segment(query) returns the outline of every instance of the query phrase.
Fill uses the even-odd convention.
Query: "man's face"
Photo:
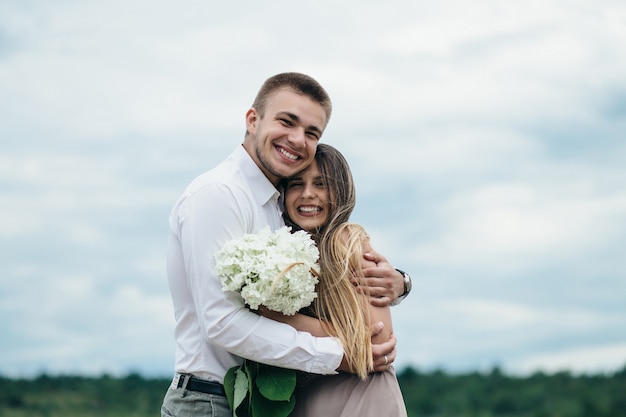
[[[290,89],[285,88],[277,91],[268,99],[265,113],[262,118],[257,110],[253,108],[246,113],[246,120],[248,135],[244,143],[245,147],[259,167],[273,184],[277,184],[280,179],[289,177],[307,167],[313,160],[318,142],[326,125],[326,114],[321,105],[306,96],[298,94]]]

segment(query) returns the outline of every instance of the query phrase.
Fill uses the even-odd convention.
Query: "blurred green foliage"
[[[487,373],[448,374],[442,371],[422,372],[408,366],[397,374],[410,417],[420,417],[626,417],[626,368],[610,374],[576,375],[566,372],[551,374],[538,373],[525,377],[504,375],[497,367]],[[152,417],[160,415],[160,408],[164,394],[170,383],[169,379],[155,378],[146,378],[134,373],[123,377],[50,376],[43,374],[33,379],[20,379],[0,377],[0,417]]]

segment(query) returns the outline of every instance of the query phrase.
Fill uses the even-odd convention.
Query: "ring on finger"
[[[387,365],[388,363],[388,356],[386,355],[384,355],[384,359],[385,359],[384,365]]]

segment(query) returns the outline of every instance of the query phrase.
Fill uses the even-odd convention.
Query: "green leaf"
[[[236,371],[240,368],[236,366],[229,369],[226,374],[224,378],[224,386],[225,392],[230,408],[234,409],[233,405],[234,403],[234,393],[235,387]]]
[[[291,396],[288,401],[273,401],[268,399],[261,394],[256,388],[252,393],[252,410],[251,417],[288,417],[295,407],[295,395]]]
[[[251,392],[253,391],[256,377],[257,373],[258,363],[247,359],[245,359],[241,369],[245,372],[248,379],[248,391]]]
[[[241,369],[237,369],[235,372],[234,395],[233,398],[233,405],[230,409],[236,410],[244,401],[248,395],[248,379],[245,373]]]
[[[294,370],[281,368],[260,364],[258,375],[256,377],[256,385],[263,396],[269,400],[278,401],[289,401],[291,398],[296,386],[296,373]]]

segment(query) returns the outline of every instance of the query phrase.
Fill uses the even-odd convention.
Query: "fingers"
[[[374,296],[370,297],[370,304],[375,307],[385,307],[389,305],[392,301],[393,300],[389,297],[385,296],[381,297],[372,297]]]
[[[374,372],[383,372],[389,369],[392,365],[396,358],[396,340],[395,335],[392,334],[389,340],[381,344],[372,345],[372,350],[374,362]]]
[[[363,255],[367,260],[375,262],[377,264],[383,262],[387,262],[387,259],[381,254],[374,250],[370,250]]]
[[[395,276],[396,277],[397,272],[390,264],[386,263],[382,263],[374,267],[366,267],[362,268],[363,276],[367,279],[377,279],[389,285]]]
[[[372,250],[372,251],[364,253],[363,255],[365,259],[366,259],[373,262],[378,263],[382,260],[382,256],[375,251]]]
[[[377,335],[384,329],[384,325],[383,322],[378,322],[371,324],[371,336],[373,337]]]
[[[374,278],[368,278],[368,286],[362,285],[355,281],[352,282],[357,292],[363,294],[368,294],[372,306],[379,307],[386,307],[396,298],[392,287],[384,287],[386,280]]]
[[[384,355],[375,362],[374,372],[383,372],[387,370],[392,367],[392,365],[396,358],[396,350],[394,349],[393,351],[388,353]]]
[[[367,287],[359,285],[353,282],[354,287],[358,293],[365,293],[369,295],[370,302],[372,306],[379,307],[385,307],[389,305],[396,297],[392,297],[393,293],[391,289],[381,286],[371,286]],[[370,281],[374,285],[374,281]]]
[[[391,268],[383,266],[372,266],[370,267],[366,267],[362,268],[363,276],[369,279],[373,278],[377,278],[382,279],[387,277],[387,275],[391,275]],[[387,265],[386,263],[382,265]]]
[[[393,280],[385,278],[367,278],[366,281],[360,284],[355,284],[356,292],[368,294],[372,300],[372,305],[381,306],[387,306],[392,300],[396,298],[395,289]]]

